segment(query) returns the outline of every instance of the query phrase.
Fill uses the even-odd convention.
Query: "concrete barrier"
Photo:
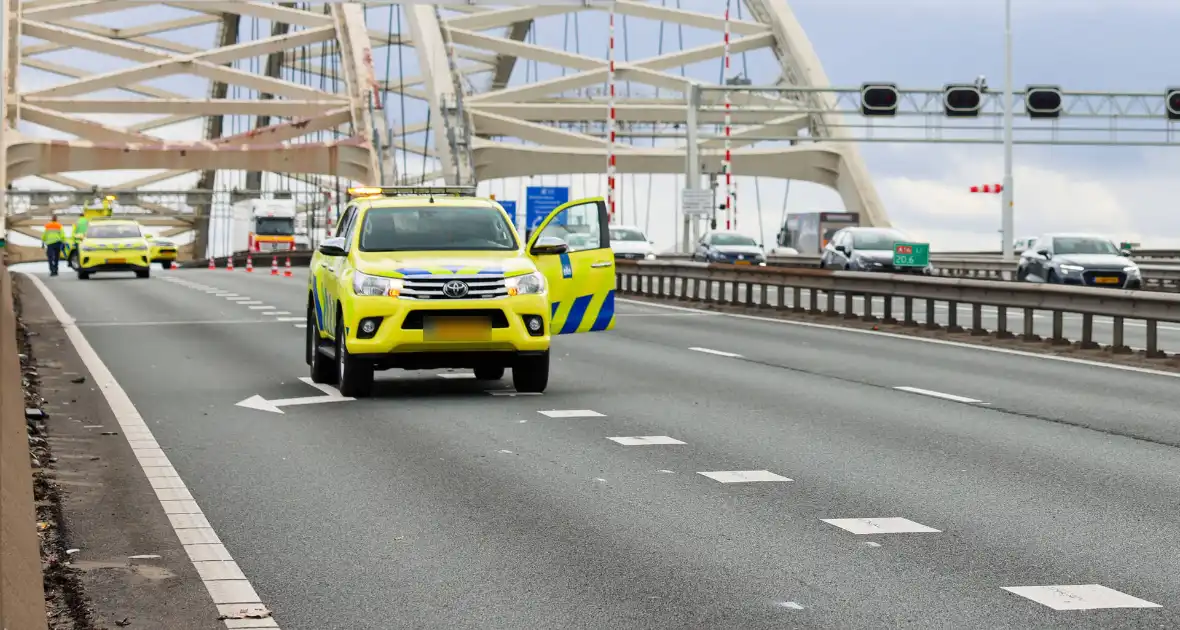
[[[24,399],[11,278],[5,265],[0,264],[0,628],[7,630],[42,630],[46,628],[46,610],[41,571],[40,549],[36,529],[29,444],[24,411]]]

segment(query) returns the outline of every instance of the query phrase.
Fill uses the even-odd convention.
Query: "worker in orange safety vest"
[[[59,223],[56,215],[52,215],[49,222],[45,224],[42,237],[42,246],[46,251],[50,269],[50,276],[58,276],[58,268],[62,246],[64,241],[64,227]]]

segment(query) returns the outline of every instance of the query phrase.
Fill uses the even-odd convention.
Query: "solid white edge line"
[[[707,312],[722,316],[792,326],[885,337],[905,341],[947,346],[985,352],[989,352],[1103,368],[1173,378],[1180,378],[1180,373],[1075,358],[980,345],[947,340],[926,338],[882,331],[875,331],[857,328],[807,322],[795,321],[743,314],[719,312],[662,304],[616,297],[616,302],[681,311]]]
[[[734,358],[741,358],[743,355],[700,347],[690,347],[689,350],[713,355]]]
[[[981,403],[982,401],[975,399],[937,391],[907,386],[897,386],[892,389],[900,391],[937,398],[944,399],[950,401],[971,404]]]
[[[207,525],[207,519],[156,442],[149,428],[126,392],[119,384],[60,302],[39,277],[26,273],[48,303],[107,402],[121,429],[124,438],[132,448],[142,471],[154,489],[161,507],[171,523],[175,534],[189,556],[219,615],[241,608],[256,608],[264,606],[252,585],[245,577],[212,527]],[[213,579],[216,575],[209,575],[208,559],[234,575],[232,579]],[[166,472],[170,482],[154,481],[162,472]],[[261,627],[280,628],[272,616],[273,625]],[[233,627],[229,622],[240,619],[226,619],[226,628]],[[189,518],[174,518],[180,514],[186,514]],[[202,527],[192,527],[197,521]]]

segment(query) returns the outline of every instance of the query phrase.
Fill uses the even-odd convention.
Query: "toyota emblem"
[[[461,298],[466,296],[469,291],[468,285],[464,282],[457,280],[453,280],[445,283],[442,288],[444,295],[450,298]]]

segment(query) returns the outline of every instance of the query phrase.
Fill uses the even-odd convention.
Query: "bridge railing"
[[[1033,328],[1038,310],[1051,314],[1051,345],[1070,345],[1064,331],[1064,317],[1068,314],[1081,316],[1081,335],[1074,345],[1086,350],[1100,348],[1094,337],[1094,317],[1112,317],[1110,352],[1130,353],[1125,341],[1126,320],[1141,320],[1145,328],[1147,358],[1165,357],[1158,347],[1159,322],[1180,322],[1180,295],[1164,293],[893,274],[658,261],[617,261],[617,290],[622,294],[746,308],[776,309],[944,330],[948,332],[1042,341]],[[985,329],[983,307],[995,308],[995,330]],[[1017,336],[1009,328],[1009,310],[1018,314],[1022,325]],[[960,322],[959,305],[968,305],[972,311],[966,329]],[[937,324],[936,311],[947,309],[946,324]],[[926,311],[921,322],[914,318],[915,305]],[[901,303],[901,313],[894,312],[897,301]]]

